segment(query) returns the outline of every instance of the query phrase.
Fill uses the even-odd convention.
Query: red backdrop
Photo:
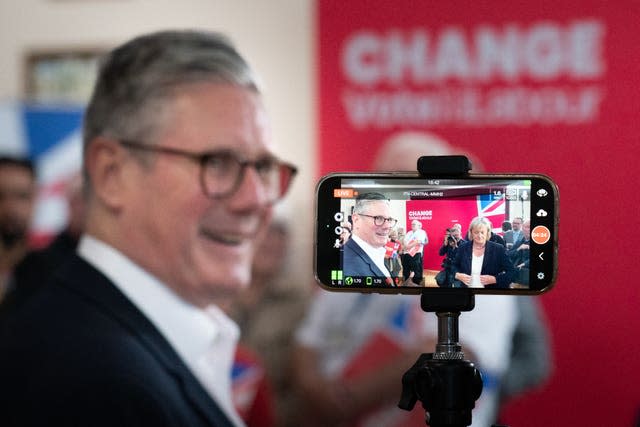
[[[434,132],[459,149],[478,158],[487,172],[535,172],[549,174],[560,188],[559,279],[554,289],[541,297],[553,338],[554,372],[550,381],[541,389],[512,402],[506,409],[504,421],[513,426],[568,425],[630,425],[640,402],[639,284],[634,273],[640,229],[634,220],[640,200],[635,186],[640,150],[640,60],[637,31],[640,20],[640,3],[633,0],[615,2],[544,0],[536,2],[473,2],[453,0],[446,2],[363,0],[319,0],[317,10],[319,122],[319,173],[367,170],[383,141],[397,131],[408,129]]]

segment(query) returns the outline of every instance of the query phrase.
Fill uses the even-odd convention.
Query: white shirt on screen
[[[385,247],[380,248],[376,248],[366,242],[354,234],[351,238],[358,244],[373,261],[378,268],[384,273],[385,277],[391,277],[390,273],[384,263],[384,258],[386,251]]]
[[[484,254],[480,256],[472,255],[471,274],[471,282],[470,287],[475,288],[480,288],[484,286],[480,283],[480,278],[483,262]]]

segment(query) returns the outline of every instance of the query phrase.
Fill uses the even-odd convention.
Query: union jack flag
[[[477,196],[477,210],[478,216],[486,217],[492,224],[492,230],[494,233],[498,233],[502,231],[501,227],[506,215],[506,205],[504,192],[499,197],[494,194],[485,194]]]

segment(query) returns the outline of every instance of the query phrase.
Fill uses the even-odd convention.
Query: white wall
[[[154,30],[172,28],[203,28],[222,31],[231,37],[239,49],[262,77],[265,87],[265,101],[272,118],[274,136],[277,142],[279,155],[299,166],[300,173],[283,207],[289,212],[293,229],[293,251],[295,259],[291,276],[297,282],[307,286],[312,280],[311,244],[313,225],[313,200],[315,152],[313,73],[314,42],[313,35],[314,22],[312,0],[22,0],[0,0],[0,101],[18,99],[22,96],[24,85],[23,75],[25,54],[31,50],[94,47],[111,47],[135,35]]]

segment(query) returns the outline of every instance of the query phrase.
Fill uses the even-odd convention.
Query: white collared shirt
[[[406,233],[404,240],[405,245],[413,240],[417,240],[420,244],[417,249],[416,253],[423,253],[424,245],[428,243],[428,237],[426,231],[420,228],[416,230],[411,230]]]
[[[380,270],[384,273],[387,278],[391,276],[389,271],[386,267],[384,263],[384,256],[386,252],[385,247],[380,248],[376,248],[369,244],[365,241],[354,234],[352,237],[355,241],[365,252],[373,261]]]
[[[476,288],[480,288],[484,287],[480,281],[480,277],[482,269],[484,257],[484,252],[482,255],[478,256],[472,254],[471,283],[468,287]]]
[[[214,305],[202,309],[182,299],[167,286],[112,247],[88,235],[83,235],[78,246],[78,254],[112,281],[137,308],[141,310],[167,340],[212,397],[238,426],[244,426],[232,403],[231,382],[231,372],[240,333],[238,327],[224,312]],[[215,351],[210,350],[215,347]]]

